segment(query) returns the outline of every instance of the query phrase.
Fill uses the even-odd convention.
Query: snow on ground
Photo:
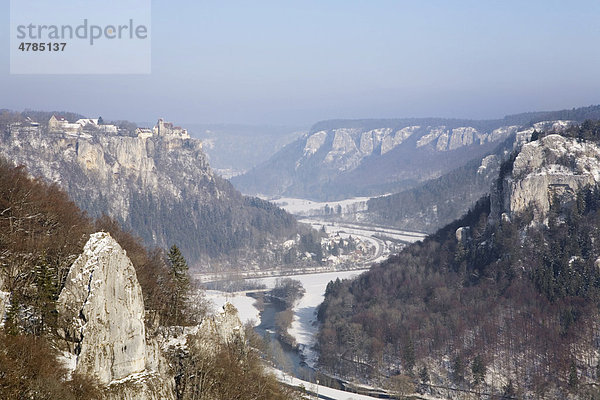
[[[212,302],[216,310],[221,310],[224,304],[228,302],[234,305],[238,311],[241,322],[244,324],[252,320],[255,326],[260,323],[260,314],[258,309],[254,305],[255,299],[246,295],[246,292],[230,293],[214,290],[206,290],[205,295],[206,299]]]
[[[293,377],[279,370],[270,368],[269,370],[276,376],[279,381],[294,386],[298,387],[301,385],[311,392],[327,397],[338,400],[365,400],[376,399],[374,397],[352,393],[334,389],[328,387],[305,381]]]
[[[318,329],[316,317],[316,309],[323,300],[327,284],[336,278],[347,279],[357,276],[367,269],[362,270],[342,271],[311,274],[294,275],[283,277],[295,279],[301,282],[306,292],[294,307],[294,319],[288,332],[293,337],[303,350],[307,363],[311,366],[315,364],[317,355],[311,347],[314,343],[314,339]],[[206,299],[211,301],[216,309],[220,309],[227,301],[233,304],[238,310],[240,318],[243,323],[253,320],[256,325],[260,324],[260,312],[254,305],[255,299],[246,296],[246,292],[229,293],[213,290],[206,290],[205,295]],[[273,288],[280,277],[267,277],[254,280],[265,285],[269,288]]]
[[[345,238],[352,236],[361,240],[369,243],[374,247],[375,251],[374,257],[365,260],[365,264],[369,264],[381,262],[388,258],[392,251],[384,240],[382,240],[383,237],[410,243],[424,239],[427,235],[419,232],[404,231],[396,229],[376,226],[372,226],[340,222],[323,221],[316,219],[299,219],[299,222],[310,224],[313,228],[318,230],[324,227],[328,235],[339,235]]]
[[[66,376],[69,381],[73,373],[76,368],[77,362],[77,356],[67,351],[62,351],[57,358],[58,362],[65,368],[67,372]]]
[[[406,231],[390,228],[375,226],[369,226],[356,224],[325,221],[310,219],[299,219],[299,222],[310,224],[314,229],[320,229],[323,225],[328,233],[343,232],[354,235],[360,235],[372,237],[375,236],[383,236],[411,243],[425,238],[427,234],[416,232]]]
[[[292,278],[300,281],[307,292],[294,307],[294,318],[291,326],[288,332],[296,341],[300,346],[305,357],[308,365],[314,366],[317,360],[317,354],[312,348],[318,328],[316,316],[316,308],[322,303],[327,285],[331,280],[340,279],[347,279],[357,276],[365,270],[356,270],[354,271],[348,271],[306,275],[300,275]]]
[[[342,207],[342,210],[346,210],[348,206],[356,206],[364,204],[364,208],[366,208],[366,204],[370,197],[359,197],[330,202],[317,202],[305,199],[295,198],[284,198],[286,197],[272,200],[271,201],[288,212],[295,215],[309,215],[313,213],[318,213],[324,209],[326,205],[335,209],[338,205]]]

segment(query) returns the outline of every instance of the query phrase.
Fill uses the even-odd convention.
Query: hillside
[[[456,168],[473,159],[480,158],[494,148],[498,142],[516,131],[516,127],[508,127],[498,130],[480,131],[470,125],[471,121],[436,120],[333,121],[327,124],[321,123],[314,126],[311,131],[282,149],[266,162],[243,175],[232,178],[232,183],[244,193],[286,196],[328,201],[357,196],[368,196],[396,191],[414,186],[420,182],[440,176],[443,171]],[[328,130],[320,128],[334,126]]]
[[[600,122],[586,122],[581,127],[568,129],[563,135],[541,133],[503,164],[491,196],[482,198],[468,214],[351,281],[337,281],[329,284],[324,302],[319,309],[320,328],[319,342],[322,366],[336,373],[365,377],[402,375],[429,393],[457,396],[458,389],[509,397],[544,396],[551,398],[595,398],[600,365],[597,322],[600,303],[600,273],[598,269],[600,234],[597,228],[600,219]]]
[[[391,195],[372,198],[367,202],[367,210],[362,214],[363,219],[378,225],[398,227],[402,229],[432,233],[463,215],[477,200],[489,193],[489,188],[497,176],[501,160],[501,155],[493,154],[484,158],[484,161],[474,160],[437,178],[426,182],[411,189]]]
[[[32,175],[56,183],[66,190],[74,201],[93,218],[106,214],[118,220],[125,228],[130,229],[143,238],[146,244],[166,248],[176,242],[193,265],[198,265],[211,259],[233,255],[242,257],[247,250],[266,249],[273,243],[281,242],[298,232],[295,220],[282,210],[260,199],[242,196],[231,184],[213,173],[199,140],[189,138],[184,131],[168,131],[170,125],[166,123],[162,133],[138,132],[130,124],[106,125],[89,124],[78,128],[72,123],[61,121],[54,127],[25,120],[25,115],[4,113],[0,139],[0,153],[17,164],[25,165]],[[266,254],[267,258],[277,256]]]
[[[541,123],[510,136],[496,147],[492,152],[481,159],[471,160],[465,165],[445,173],[438,178],[427,181],[410,189],[394,194],[372,198],[366,203],[366,209],[360,215],[362,220],[375,224],[431,233],[459,218],[473,206],[480,198],[489,194],[493,183],[497,178],[501,163],[508,158],[513,150],[519,146],[538,129],[543,129],[547,123]],[[567,128],[561,124],[553,124],[555,131],[559,132]]]
[[[329,201],[358,196],[372,196],[403,191],[416,186],[425,181],[437,178],[451,170],[462,167],[475,160],[480,160],[495,149],[503,141],[512,135],[537,123],[543,127],[545,121],[572,121],[581,122],[587,118],[600,118],[600,106],[553,112],[528,113],[509,116],[496,120],[470,120],[426,118],[379,120],[335,120],[319,122],[313,126],[309,132],[285,147],[265,162],[245,174],[232,179],[232,183],[244,193],[303,198],[314,200]]]
[[[56,186],[30,178],[23,167],[14,167],[0,157],[0,399],[124,400],[191,400],[211,398],[254,398],[295,399],[300,397],[265,372],[260,360],[250,349],[235,307],[228,305],[216,315],[208,313],[201,294],[191,290],[185,260],[162,252],[144,248],[140,241],[106,218],[94,221],[88,217]]]

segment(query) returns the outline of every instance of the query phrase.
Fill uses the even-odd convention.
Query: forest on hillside
[[[459,217],[480,198],[488,193],[492,180],[491,175],[498,170],[488,171],[484,174],[478,174],[479,160],[473,160],[466,165],[458,168],[436,179],[427,182],[414,188],[391,195],[372,198],[367,202],[369,218],[378,223],[402,229],[427,232],[433,232],[438,228],[447,224]]]
[[[563,397],[571,393],[600,395],[592,389],[600,380],[600,363],[595,354],[600,346],[600,326],[598,322],[600,302],[600,271],[595,263],[600,255],[600,191],[597,187],[588,187],[577,193],[577,201],[565,203],[557,198],[552,203],[547,225],[535,222],[532,210],[509,219],[490,215],[490,198],[484,197],[462,218],[448,225],[423,241],[416,243],[352,281],[336,281],[329,284],[318,315],[322,324],[318,337],[321,365],[333,372],[344,375],[367,376],[378,379],[382,376],[405,376],[427,390],[428,385],[449,385],[458,389],[480,390],[510,397],[526,393]],[[582,127],[569,130],[567,136],[596,141],[600,140],[600,122],[585,122]],[[501,166],[500,179],[511,172],[514,156]],[[496,388],[484,383],[488,372],[496,381]],[[458,240],[455,232],[460,228],[462,232]]]
[[[123,230],[115,220],[105,217],[94,220],[81,211],[60,188],[30,177],[24,167],[15,167],[9,162],[0,158],[0,296],[9,296],[0,300],[8,300],[6,316],[0,328],[0,399],[54,399],[77,400],[102,399],[108,389],[99,384],[93,377],[77,374],[71,376],[60,360],[61,341],[65,339],[58,333],[65,327],[57,312],[57,301],[72,264],[80,254],[91,233],[99,231],[109,232],[123,248],[132,262],[143,294],[148,335],[155,335],[162,327],[195,325],[204,318],[206,310],[200,307],[189,280],[187,263],[175,245],[167,253],[160,248],[150,249],[144,247],[140,239],[131,233]],[[242,340],[230,343],[222,343],[211,353],[200,346],[190,346],[185,353],[168,353],[175,377],[177,399],[202,399],[207,397],[221,399],[266,397],[284,400],[296,398],[297,394],[279,384],[274,377],[265,374],[259,357]]]
[[[283,265],[285,253],[277,252],[274,245],[307,232],[299,228],[294,217],[270,203],[254,197],[243,196],[226,180],[214,174],[203,151],[201,142],[195,139],[185,139],[175,142],[158,136],[141,140],[129,137],[136,124],[118,121],[119,130],[116,135],[95,131],[84,136],[70,135],[65,132],[48,132],[47,120],[56,113],[32,111],[19,112],[0,110],[0,146],[2,155],[26,166],[32,175],[54,182],[58,182],[76,204],[93,218],[99,218],[105,214],[115,218],[121,226],[134,232],[146,245],[167,247],[176,242],[193,267],[221,264],[245,263],[249,259],[261,256],[267,260],[262,264]],[[94,171],[87,168],[83,159],[89,156],[98,162]],[[140,156],[150,166],[146,171],[144,166],[126,160]],[[71,120],[82,116],[72,113],[59,113]],[[148,182],[161,182],[154,185]]]

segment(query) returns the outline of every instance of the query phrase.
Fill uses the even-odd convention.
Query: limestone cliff
[[[135,399],[174,399],[173,379],[166,373],[161,353],[157,349],[157,344],[147,338],[144,322],[144,306],[141,288],[137,280],[135,269],[125,252],[108,233],[96,233],[91,236],[82,253],[71,267],[57,305],[62,328],[60,332],[68,344],[68,353],[74,361],[74,372],[95,377],[100,383],[108,386],[108,398]]]
[[[294,219],[284,212],[261,201],[244,197],[226,181],[215,175],[209,166],[200,141],[188,138],[159,136],[137,137],[99,132],[75,133],[50,131],[42,127],[25,128],[17,126],[0,133],[0,154],[17,164],[24,164],[32,175],[58,184],[65,189],[76,203],[94,217],[108,214],[143,238],[148,245],[165,248],[176,242],[193,265],[201,259],[212,258],[249,248],[295,232],[296,227]]]
[[[278,152],[269,160],[243,175],[232,178],[232,182],[244,192],[307,198],[324,201],[386,193],[406,189],[441,175],[451,169],[457,168],[474,159],[479,159],[494,149],[499,143],[517,132],[518,125],[505,125],[500,121],[489,122],[433,119],[408,119],[404,120],[369,120],[327,121],[316,124],[309,132]]]
[[[508,218],[516,213],[520,213],[531,207],[536,218],[541,221],[546,217],[552,201],[556,199],[565,205],[575,200],[577,191],[586,186],[595,186],[600,180],[600,149],[596,144],[589,142],[580,142],[576,139],[564,137],[557,134],[552,134],[535,141],[525,144],[514,160],[511,173],[502,178],[500,185],[492,195],[492,215],[498,215],[504,212]]]
[[[335,120],[318,122],[310,131],[280,150],[268,160],[242,175],[231,178],[234,185],[245,193],[256,193],[275,196],[306,198],[319,201],[329,201],[394,193],[407,190],[429,180],[439,178],[451,170],[462,167],[475,160],[479,161],[493,150],[500,143],[512,136],[517,144],[526,140],[533,130],[542,131],[559,131],[586,120],[600,118],[600,107],[594,106],[587,108],[539,113],[529,113],[509,116],[496,120],[470,120],[426,118],[351,120]]]

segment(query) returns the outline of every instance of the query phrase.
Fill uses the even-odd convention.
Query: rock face
[[[57,308],[64,327],[62,334],[71,345],[69,351],[77,357],[74,372],[96,377],[100,383],[107,385],[117,398],[156,399],[173,399],[173,379],[165,376],[161,369],[160,353],[155,350],[156,344],[147,340],[144,322],[144,306],[141,287],[138,283],[134,267],[124,251],[108,233],[96,233],[91,236],[82,253],[71,267],[64,287],[59,296]],[[147,388],[150,382],[154,385],[160,383],[158,390]]]
[[[105,384],[145,370],[145,347],[144,306],[141,288],[137,280],[134,268],[124,251],[108,233],[96,233],[91,236],[84,249],[69,271],[66,284],[59,297],[59,313],[67,319],[74,322],[72,330],[66,335],[75,341],[75,350],[78,354],[76,371],[95,376]]]
[[[217,350],[221,346],[239,339],[244,339],[244,334],[243,325],[239,317],[237,309],[230,303],[226,303],[221,311],[213,316],[207,316],[199,325],[192,327],[161,327],[163,340],[160,345],[164,351],[170,351],[174,349],[186,349],[189,344],[189,341],[193,341],[194,345],[207,352],[212,352]]]
[[[296,228],[294,219],[279,210],[269,210],[252,199],[245,198],[226,181],[215,175],[209,165],[199,140],[174,137],[151,136],[146,138],[118,135],[110,135],[99,132],[73,134],[66,132],[49,132],[41,127],[33,129],[16,128],[0,133],[0,154],[18,165],[23,164],[33,176],[55,182],[65,189],[73,200],[93,217],[99,217],[105,214],[115,218],[124,226],[143,238],[148,245],[166,248],[176,242],[190,263],[196,266],[200,259],[213,258],[255,245],[259,240],[280,234],[272,225],[294,233]],[[262,224],[267,219],[273,224]]]
[[[222,311],[214,317],[203,320],[198,329],[198,336],[204,343],[209,344],[214,340],[218,339],[221,343],[228,343],[234,340],[238,337],[243,339],[244,335],[243,326],[239,317],[237,309],[230,303],[226,303],[223,307]]]
[[[0,327],[4,326],[3,325],[8,305],[9,307],[10,294],[9,292],[5,292],[0,290]]]
[[[492,215],[506,213],[508,217],[532,207],[535,218],[541,221],[547,216],[552,200],[557,199],[561,204],[566,205],[575,199],[577,191],[588,185],[595,186],[600,180],[600,149],[596,144],[586,142],[580,143],[575,139],[553,134],[524,145],[514,162],[512,173],[504,178],[501,190],[496,192],[492,197]]]
[[[528,141],[534,131],[558,132],[587,119],[600,118],[600,107],[595,106],[583,109],[513,115],[497,120],[468,120],[433,118],[423,118],[322,121],[314,125],[309,132],[283,148],[262,164],[242,175],[231,178],[234,185],[245,193],[302,198],[320,201],[331,201],[361,196],[371,196],[393,193],[408,189],[428,180],[437,178],[451,170],[467,165],[471,161],[480,160],[494,150],[496,146],[508,138],[519,144]]]
[[[470,237],[470,227],[458,227],[455,233],[456,238],[458,242],[464,245],[465,244],[469,241]]]
[[[465,165],[469,160],[482,157],[499,143],[517,132],[519,126],[513,125],[503,126],[501,121],[488,122],[433,119],[411,119],[407,120],[327,121],[315,125],[311,131],[287,146],[265,163],[244,175],[232,178],[232,182],[244,192],[307,198],[323,201],[329,201],[342,198],[380,194],[407,188],[416,183],[437,177],[451,169]]]

